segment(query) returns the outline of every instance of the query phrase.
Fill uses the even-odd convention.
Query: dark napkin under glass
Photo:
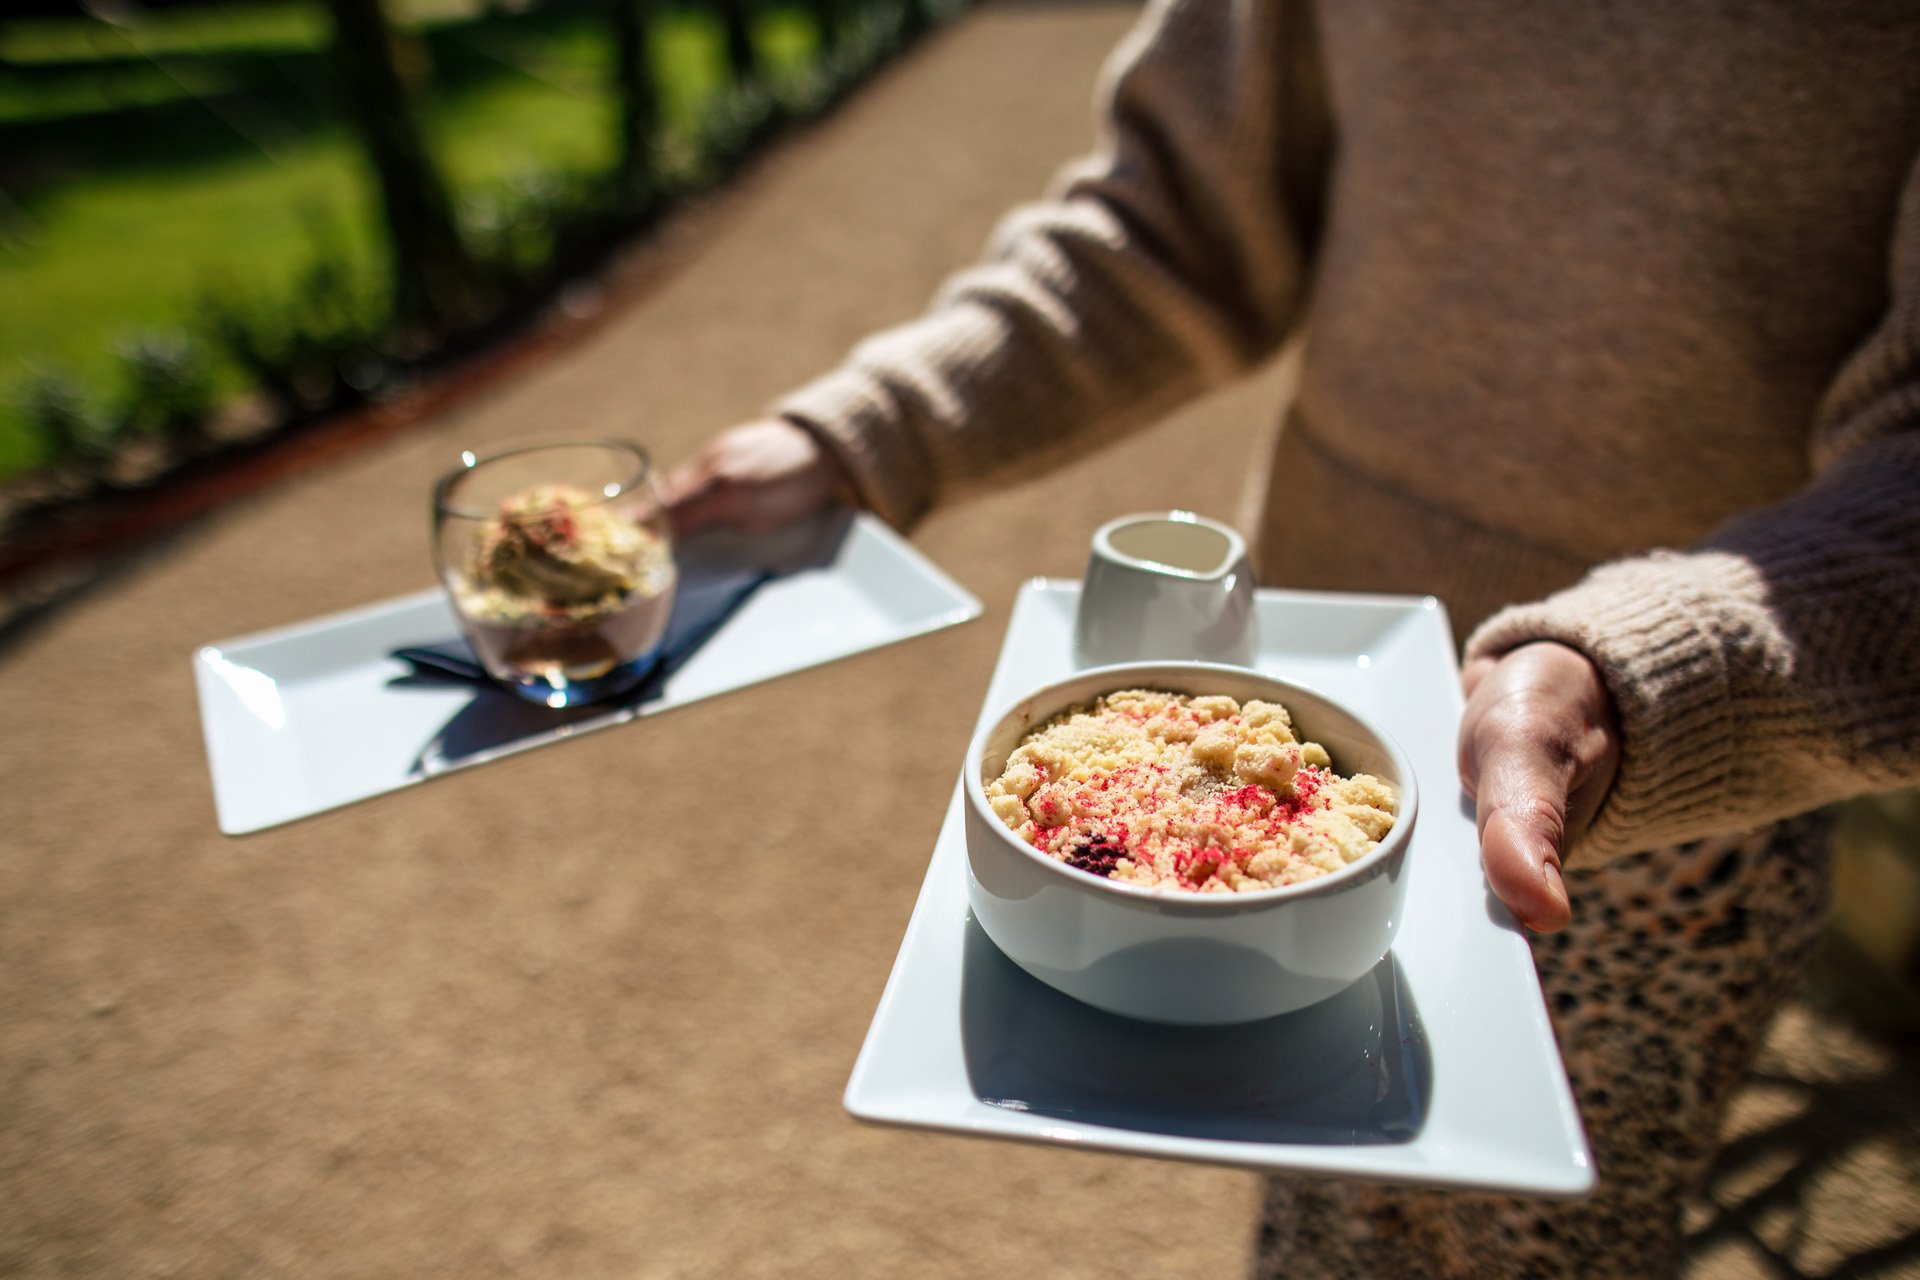
[[[663,682],[688,661],[752,592],[774,575],[764,569],[684,575],[677,588],[671,616],[653,664],[642,678],[613,702],[640,702],[656,693]],[[414,677],[494,685],[463,637],[437,644],[396,648],[390,655],[414,666]]]

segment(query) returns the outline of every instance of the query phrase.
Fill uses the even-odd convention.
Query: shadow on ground
[[[1920,1276],[1920,1090],[1920,1043],[1869,1033],[1825,1000],[1821,974],[1816,973],[1807,994],[1780,1013],[1759,1062],[1731,1106],[1724,1131],[1727,1142],[1713,1164],[1705,1195],[1688,1208],[1690,1259],[1687,1280],[1852,1278],[1879,1280]]]

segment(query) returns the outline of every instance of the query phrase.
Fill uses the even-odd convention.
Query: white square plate
[[[552,711],[491,688],[414,678],[409,664],[390,655],[396,648],[442,643],[460,635],[443,591],[435,589],[299,625],[201,647],[193,662],[220,829],[242,835],[414,784],[433,776],[633,719],[972,619],[981,605],[903,539],[870,516],[839,513],[766,539],[706,533],[675,550],[684,574],[770,568],[778,575],[761,586],[647,700]]]
[[[1409,858],[1408,912],[1391,956],[1349,991],[1310,1009],[1247,1026],[1200,1029],[1164,1027],[1099,1013],[1051,990],[1006,961],[970,917],[959,794],[956,790],[897,959],[845,1094],[846,1109],[861,1120],[1209,1163],[1570,1198],[1591,1190],[1595,1174],[1524,936],[1484,885],[1472,812],[1461,802],[1454,739],[1463,705],[1446,611],[1434,599],[1261,591],[1261,668],[1349,701],[1386,728],[1411,757],[1425,799]],[[1031,688],[1071,674],[1070,643],[1078,584],[1035,580],[1019,595],[982,713],[991,714]]]

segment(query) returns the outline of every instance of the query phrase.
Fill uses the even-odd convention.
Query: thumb
[[[735,515],[738,505],[736,492],[723,484],[712,484],[703,488],[686,492],[669,505],[668,512],[674,534],[678,537],[685,536],[706,527],[727,522]]]
[[[1560,870],[1566,831],[1567,791],[1565,777],[1556,773],[1542,753],[1528,749],[1531,744],[1510,742],[1490,744],[1480,761],[1476,811],[1484,867],[1491,889],[1529,928],[1541,932],[1553,932],[1565,927],[1570,919],[1570,905]]]
[[[665,503],[675,536],[682,536],[709,525],[723,522],[732,516],[738,500],[736,488],[719,475],[712,467],[696,462],[668,476],[663,488]]]

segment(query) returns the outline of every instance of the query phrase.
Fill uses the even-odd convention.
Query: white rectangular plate
[[[443,592],[435,589],[310,622],[202,647],[193,661],[219,826],[227,835],[253,832],[423,781],[432,776],[633,719],[972,619],[980,613],[979,601],[870,515],[837,515],[766,540],[708,533],[678,549],[684,568],[771,568],[779,575],[758,588],[664,685],[658,696],[636,705],[613,704],[555,712],[493,689],[412,678],[410,665],[389,655],[398,647],[448,642],[460,632]]]
[[[845,1094],[846,1109],[861,1120],[1217,1164],[1561,1197],[1590,1191],[1595,1174],[1524,936],[1484,885],[1472,812],[1460,800],[1454,738],[1463,706],[1447,615],[1434,599],[1261,591],[1261,668],[1346,700],[1387,728],[1411,757],[1425,800],[1408,861],[1407,913],[1391,957],[1351,990],[1309,1010],[1238,1028],[1169,1028],[1099,1013],[1054,992],[1006,961],[970,918],[959,794],[956,790],[897,959]],[[1019,595],[982,715],[993,714],[1029,689],[1071,674],[1070,643],[1078,585],[1035,580]]]

